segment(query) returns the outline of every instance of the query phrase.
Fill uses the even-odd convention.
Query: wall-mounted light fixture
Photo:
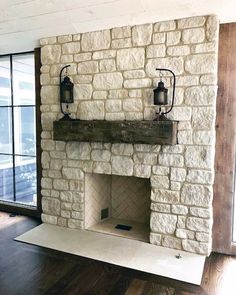
[[[73,89],[74,85],[71,81],[69,77],[67,75],[67,68],[71,66],[69,65],[67,65],[63,67],[60,72],[60,105],[62,114],[65,115],[59,120],[71,120],[69,109],[69,104],[74,102],[73,93]],[[63,81],[62,78],[63,71],[65,68],[66,70],[66,76],[65,74]],[[63,108],[63,104],[67,105],[65,106],[66,110],[64,112]]]
[[[175,90],[176,78],[174,72],[168,69],[164,68],[156,68],[156,70],[160,71],[160,80],[156,89],[152,90],[154,91],[154,105],[158,105],[159,107],[159,112],[156,113],[157,115],[158,116],[154,119],[157,120],[169,120],[165,115],[169,113],[172,109],[174,104],[175,94]],[[173,88],[171,104],[170,109],[165,112],[162,112],[161,109],[162,106],[168,105],[168,90],[169,89],[165,88],[164,83],[162,80],[162,71],[166,71],[171,73],[173,76]]]

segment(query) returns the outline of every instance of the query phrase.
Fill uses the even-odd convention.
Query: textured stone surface
[[[180,196],[178,191],[165,190],[159,189],[154,189],[156,190],[152,190],[151,195],[151,200],[156,201],[154,202],[170,203],[174,203],[174,204],[179,202]]]
[[[210,186],[206,186],[194,184],[184,184],[183,187],[181,194],[181,202],[184,204],[189,205],[193,205],[203,207],[207,207],[211,205],[213,194],[212,187]]]
[[[61,46],[57,45],[45,45],[41,50],[41,59],[42,65],[47,64],[51,64],[58,63],[60,60],[61,50]]]
[[[203,54],[201,55],[194,55],[187,57],[186,61],[185,62],[185,70],[190,73],[193,74],[200,74],[215,73],[217,68],[217,56],[214,54]]]
[[[118,89],[122,87],[123,79],[121,73],[116,72],[118,73],[110,73],[96,74],[94,77],[94,82],[93,82],[95,89],[107,90],[108,89]]]
[[[183,42],[186,44],[200,43],[204,41],[205,37],[205,32],[204,28],[192,28],[194,29],[189,29],[183,30],[182,37]]]
[[[186,146],[185,159],[186,164],[188,167],[197,168],[207,168],[211,169],[213,166],[213,156],[214,158],[213,152],[211,148],[207,146],[188,146],[187,148]]]
[[[142,48],[133,48],[129,49],[125,49],[119,50],[117,52],[117,66],[118,70],[130,70],[142,68],[144,67],[145,53],[144,49]]]
[[[152,24],[144,24],[146,25],[142,25],[134,26],[132,30],[132,37],[133,45],[136,46],[141,46],[150,44],[152,35]]]
[[[104,106],[104,102],[100,101],[90,101],[92,102],[86,101],[84,101],[80,103],[78,111],[78,117],[83,120],[94,120],[92,119],[99,120],[103,120],[105,115]]]
[[[74,99],[77,100],[75,99],[82,100],[87,100],[91,99],[92,93],[92,86],[89,84],[76,84],[78,85],[74,85]]]
[[[83,51],[91,51],[104,49],[108,49],[110,45],[110,31],[108,30],[102,30],[104,31],[91,32],[82,34],[81,46]]]
[[[95,32],[41,39],[42,52],[41,83],[41,118],[43,131],[41,135],[43,177],[41,181],[44,204],[43,222],[74,228],[84,228],[85,173],[114,175],[133,176],[141,178],[150,178],[151,192],[151,225],[150,240],[152,244],[208,255],[211,248],[212,194],[215,135],[214,134],[217,75],[218,21],[215,16],[200,16],[171,21],[117,28]],[[155,68],[164,67],[173,70],[176,75],[176,97],[174,107],[168,118],[178,120],[178,145],[170,146],[135,144],[126,144],[62,142],[53,141],[52,122],[60,118],[58,75],[64,64],[71,64],[68,72],[74,84],[74,103],[69,106],[72,117],[88,120],[152,120],[155,116],[155,109],[153,105],[153,89],[159,81],[159,73]],[[163,73],[165,85],[171,94],[172,79],[168,73]]]
[[[112,170],[112,174],[122,175],[126,175],[129,176],[133,175],[133,163],[132,159],[128,157],[116,156],[112,156],[111,160]]]
[[[153,212],[151,213],[150,224],[151,229],[153,232],[169,234],[173,234],[176,228],[177,216],[168,214]]]

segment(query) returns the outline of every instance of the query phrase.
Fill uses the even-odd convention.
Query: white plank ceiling
[[[38,40],[43,37],[91,31],[126,25],[131,25],[175,19],[199,15],[214,14],[218,15],[221,23],[233,22],[236,21],[236,0],[230,0],[155,0],[0,0],[0,54],[11,53],[31,50],[35,47],[39,45]]]

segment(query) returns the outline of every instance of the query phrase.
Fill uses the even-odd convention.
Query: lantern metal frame
[[[71,116],[70,118],[71,113],[69,111],[68,105],[69,103],[73,103],[74,101],[73,96],[70,102],[67,102],[62,99],[63,97],[63,91],[62,87],[63,83],[65,80],[66,79],[71,83],[72,87],[72,92],[73,90],[73,85],[74,85],[70,80],[70,79],[67,75],[67,68],[71,66],[69,65],[67,65],[63,67],[62,68],[60,71],[60,106],[61,112],[64,116],[59,120],[72,120]],[[65,68],[66,70],[66,75],[62,82],[62,75]],[[63,110],[63,104],[66,104],[66,111]]]
[[[159,108],[159,112],[156,112],[157,117],[153,120],[164,121],[169,120],[165,115],[169,113],[170,113],[173,108],[175,99],[175,91],[176,81],[176,77],[173,71],[169,69],[165,68],[157,68],[155,69],[161,72],[164,71],[170,72],[173,76],[173,82],[172,99],[170,108],[166,112],[162,112],[161,110],[161,106],[163,106],[163,104],[154,104],[160,106]],[[155,92],[155,89],[154,90]]]

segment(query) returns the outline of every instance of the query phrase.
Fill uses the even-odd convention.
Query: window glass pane
[[[36,176],[36,158],[34,157],[26,157],[16,156],[15,159],[15,173],[16,195],[16,202],[31,205],[36,205],[36,193],[37,189]]]
[[[34,105],[35,103],[35,83],[34,60],[34,55],[32,54],[24,54],[22,55],[17,55],[13,56],[13,99],[14,105]]]
[[[0,60],[0,106],[10,105],[11,103],[11,91],[10,72],[10,58],[8,57],[1,57]]]
[[[26,107],[14,107],[14,134],[15,150],[15,154],[36,156],[36,136],[35,115],[35,107],[28,107],[24,106]]]
[[[13,167],[12,156],[2,155],[0,155],[0,202],[1,200],[10,201],[14,201],[14,196],[13,198],[14,193],[13,180]]]
[[[0,153],[4,153],[11,154],[12,152],[12,121],[11,108],[7,107],[0,107]]]

